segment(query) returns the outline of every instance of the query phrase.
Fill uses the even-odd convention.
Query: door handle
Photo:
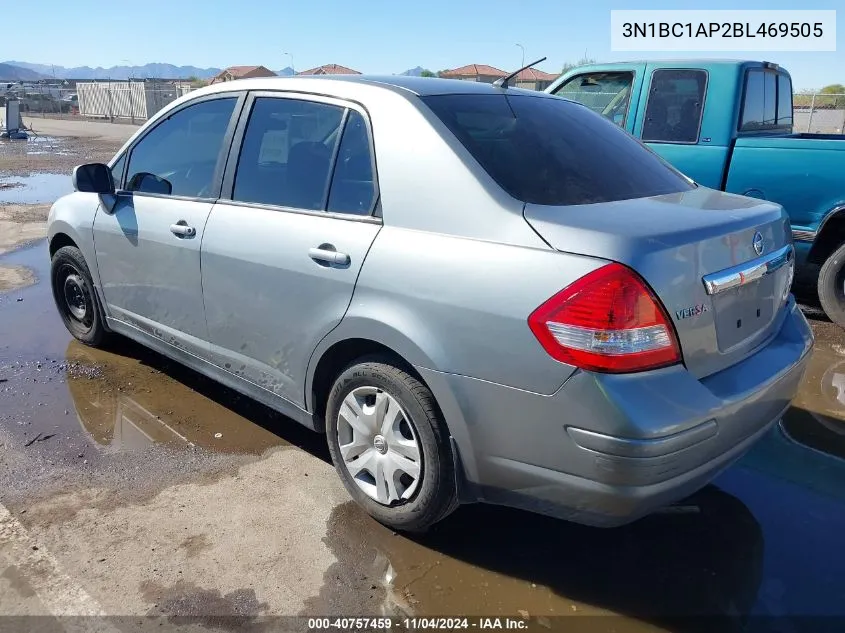
[[[348,254],[338,252],[332,248],[327,248],[328,245],[321,245],[321,247],[314,248],[310,248],[308,253],[310,258],[318,262],[323,262],[336,265],[344,266],[350,264],[350,258]]]
[[[181,221],[177,223],[170,225],[170,231],[175,235],[182,237],[192,237],[196,235],[196,230],[193,226],[188,226],[185,221]]]

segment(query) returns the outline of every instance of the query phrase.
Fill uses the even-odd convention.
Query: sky
[[[233,65],[263,65],[275,70],[291,65],[298,71],[333,62],[370,74],[394,74],[419,66],[436,71],[472,63],[484,63],[506,70],[519,68],[524,50],[525,63],[544,56],[549,58],[537,68],[558,73],[565,62],[575,62],[585,55],[598,61],[670,57],[720,57],[762,59],[778,63],[790,71],[796,90],[818,88],[831,83],[845,83],[845,4],[840,0],[691,0],[684,2],[573,0],[429,0],[422,2],[317,0],[290,2],[283,0],[142,0],[125,2],[82,0],[39,0],[36,21],[25,28],[6,28],[0,40],[0,61],[13,60],[67,66],[141,65],[154,62],[203,67],[225,67]],[[610,9],[680,9],[838,9],[837,52],[743,53],[630,53],[610,51]]]

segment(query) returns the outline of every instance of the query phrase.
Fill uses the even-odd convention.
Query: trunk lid
[[[690,191],[646,198],[585,205],[557,206],[526,204],[524,212],[526,220],[545,241],[556,250],[619,262],[632,268],[644,278],[663,303],[677,333],[686,367],[697,377],[708,376],[740,361],[775,334],[792,278],[794,259],[790,226],[782,208],[776,204],[699,187]]]

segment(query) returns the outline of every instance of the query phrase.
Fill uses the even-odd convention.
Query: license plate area
[[[726,352],[766,329],[773,321],[777,307],[780,302],[781,286],[778,282],[779,272],[718,294],[713,297],[718,348],[722,352]]]

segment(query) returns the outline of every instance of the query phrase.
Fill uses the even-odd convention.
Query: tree
[[[596,61],[595,59],[584,56],[575,63],[565,63],[562,68],[561,74],[565,74],[572,69],[583,65],[595,63]]]
[[[425,69],[421,71],[420,76],[423,77],[437,77],[437,74],[428,69]]]
[[[845,107],[845,92],[845,85],[841,84],[831,84],[822,88],[815,100],[815,106],[819,108],[832,108],[839,109]],[[821,95],[837,95],[835,96],[823,96]]]
[[[832,84],[822,88],[820,91],[821,94],[837,94],[841,95],[845,94],[845,85],[841,84]]]

